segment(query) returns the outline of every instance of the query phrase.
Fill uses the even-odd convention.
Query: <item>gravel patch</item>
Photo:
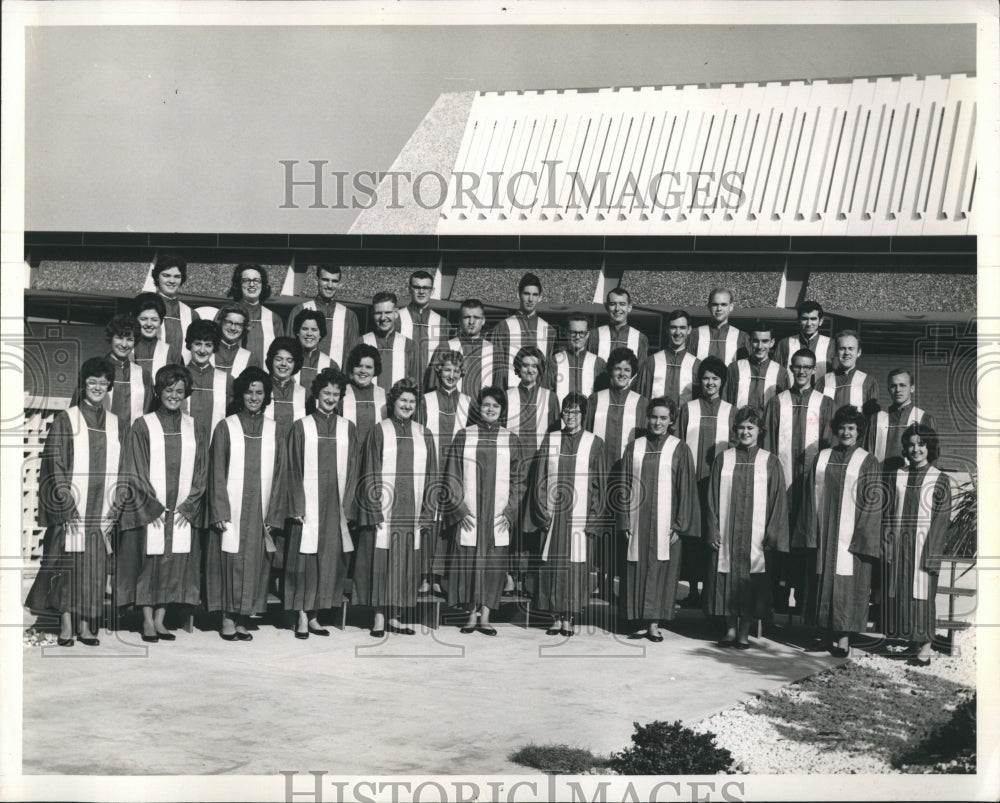
[[[72,291],[82,293],[102,293],[110,291],[137,293],[141,290],[150,263],[124,262],[106,262],[59,260],[43,261],[33,273],[32,289]]]
[[[593,300],[599,275],[597,270],[565,268],[506,268],[483,265],[472,268],[462,268],[458,270],[452,288],[450,298],[455,301],[476,297],[488,302],[498,302],[517,303],[517,286],[524,273],[533,273],[540,279],[543,289],[542,300],[545,305],[559,304],[570,305],[590,304]]]
[[[940,273],[896,273],[812,271],[808,282],[807,296],[819,302],[826,308],[841,310],[875,310],[911,312],[936,311],[958,311],[975,310],[977,306],[976,275]]]
[[[776,305],[781,282],[781,273],[772,271],[718,271],[626,270],[621,281],[622,285],[630,291],[636,303],[642,305],[663,305],[688,309],[693,315],[703,315],[706,307],[708,294],[713,287],[725,287],[733,289],[736,294],[735,302],[738,307],[772,307]]]
[[[369,299],[377,292],[384,291],[395,292],[401,306],[405,306],[409,301],[408,284],[410,275],[420,268],[380,266],[343,266],[342,271],[342,281],[338,291],[338,296]],[[305,274],[299,296],[307,298],[313,298],[317,292],[317,283],[315,269],[309,268]],[[434,275],[434,267],[429,267],[428,272]]]

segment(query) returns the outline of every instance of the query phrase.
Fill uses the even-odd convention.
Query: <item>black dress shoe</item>
[[[220,632],[220,636],[223,640],[228,641],[235,641],[237,638],[237,633],[228,634]]]
[[[65,647],[69,647],[73,646],[75,642],[73,637],[67,638],[65,639],[57,636],[57,642],[58,646]]]
[[[749,649],[751,645],[748,643],[744,643],[735,641],[731,644],[733,648],[741,651]]]
[[[160,641],[176,641],[176,634],[169,632],[164,633],[158,632],[157,634]]]
[[[253,640],[253,635],[248,632],[237,632],[235,635],[237,640],[242,641],[249,641]]]
[[[915,656],[907,660],[907,665],[917,667],[929,667],[931,662],[931,658],[920,658]]]
[[[371,637],[375,638],[380,639],[384,637],[386,632],[383,628],[379,630],[371,630],[370,633]]]
[[[552,636],[561,635],[563,631],[558,627],[553,627],[546,630],[546,635]]]
[[[661,633],[654,634],[650,632],[647,635],[647,639],[652,642],[657,643],[661,643],[664,639]]]
[[[722,648],[731,648],[735,646],[736,642],[732,640],[725,639],[721,639],[716,642],[716,646]]]
[[[479,632],[487,636],[497,636],[497,630],[491,626],[487,625],[480,625],[478,628]]]
[[[311,634],[322,637],[330,637],[330,632],[323,628],[316,628],[310,625],[308,628],[308,632]]]
[[[295,630],[295,638],[304,640],[308,639],[310,635],[308,631],[302,632]]]
[[[388,631],[390,633],[402,635],[415,635],[415,630],[409,627],[399,627],[389,624],[386,628]]]
[[[820,639],[816,639],[810,646],[805,648],[805,652],[831,652],[834,646],[829,642]]]
[[[838,646],[834,646],[830,648],[830,652],[833,657],[840,658],[851,658],[851,647],[843,648]]]
[[[629,634],[627,637],[630,640],[638,640],[645,639],[648,635],[647,631],[642,631]]]
[[[469,634],[473,633],[477,629],[476,626],[465,626],[460,629],[460,633],[465,634]]]
[[[99,638],[93,637],[94,638],[88,637],[78,636],[79,641],[86,646],[95,647],[100,645],[100,641]]]
[[[559,631],[560,635],[564,637],[572,637],[576,632],[572,629],[566,629],[564,628]]]
[[[141,636],[142,641],[149,643],[156,643],[160,641],[160,636],[155,634],[150,636],[143,634]]]

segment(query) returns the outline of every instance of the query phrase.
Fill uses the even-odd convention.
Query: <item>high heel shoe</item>
[[[242,641],[253,641],[253,635],[248,632],[237,632],[235,635],[237,640]]]
[[[141,636],[142,641],[148,643],[158,643],[160,639],[159,635],[155,634],[150,636],[143,634]]]
[[[99,646],[100,642],[99,638],[93,637],[85,637],[81,635],[77,637],[79,641],[86,646],[93,647]]]

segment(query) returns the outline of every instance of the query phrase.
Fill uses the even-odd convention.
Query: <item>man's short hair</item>
[[[810,348],[801,348],[793,353],[790,359],[790,364],[794,364],[795,358],[805,357],[809,358],[812,362],[814,368],[817,362],[815,353]]]
[[[315,266],[317,279],[319,278],[321,272],[326,272],[335,275],[342,275],[342,267],[339,265],[328,263],[320,263]]]
[[[859,333],[853,329],[844,329],[835,334],[834,341],[835,344],[839,343],[839,340],[845,337],[853,337],[857,342],[860,349],[861,345],[861,339]]]
[[[467,309],[472,309],[477,308],[482,309],[485,315],[485,307],[482,301],[477,298],[467,298],[460,303],[460,311]]]
[[[749,330],[750,334],[766,332],[773,337],[773,328],[771,322],[761,319],[756,319]]]
[[[164,271],[171,268],[177,268],[181,274],[181,284],[185,284],[187,277],[187,261],[179,254],[168,253],[163,255],[158,258],[151,274],[155,285],[160,274]]]
[[[391,301],[395,307],[399,307],[398,299],[395,293],[390,291],[378,291],[372,298],[371,304],[373,309],[379,304]]]
[[[561,404],[561,411],[563,412],[574,406],[578,407],[582,416],[586,417],[588,403],[587,396],[575,391],[567,394],[564,398]]]
[[[540,279],[534,274],[530,272],[523,275],[518,285],[518,293],[520,293],[527,287],[536,287],[541,295],[542,289],[542,285]]]
[[[434,280],[434,276],[425,270],[418,270],[410,274],[409,281],[418,280],[430,280],[433,285]]]
[[[682,309],[675,309],[668,314],[667,320],[668,324],[681,318],[685,319],[688,325],[690,325],[691,319],[687,311]]]
[[[907,375],[910,384],[914,385],[914,379],[912,371],[902,368],[894,368],[888,373],[887,380],[890,383],[894,377],[903,374]]]
[[[589,330],[591,325],[588,316],[581,312],[577,311],[570,314],[567,319],[567,325],[572,322],[584,322]]]
[[[812,300],[806,300],[796,307],[797,317],[801,317],[804,313],[818,312],[820,319],[822,319],[824,315],[823,307],[819,302]]]
[[[605,305],[609,304],[611,295],[625,296],[627,300],[627,303],[632,304],[630,292],[625,288],[619,285],[607,292],[606,296]]]
[[[729,299],[729,303],[734,303],[735,299],[735,295],[732,289],[724,287],[713,287],[708,296],[708,305],[711,305],[713,300],[714,296],[720,293],[724,293],[728,295]]]

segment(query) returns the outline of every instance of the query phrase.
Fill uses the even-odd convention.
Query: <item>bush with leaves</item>
[[[562,744],[546,745],[529,744],[508,756],[511,761],[549,773],[569,775],[583,774],[595,767],[603,767],[607,761],[594,756],[590,751]]]
[[[611,754],[610,767],[622,775],[680,775],[689,774],[706,775],[728,772],[734,760],[730,751],[716,746],[714,733],[697,733],[678,721],[671,724],[663,721],[655,721],[645,726],[634,721],[635,732],[632,736],[633,747],[626,747],[622,752]]]

